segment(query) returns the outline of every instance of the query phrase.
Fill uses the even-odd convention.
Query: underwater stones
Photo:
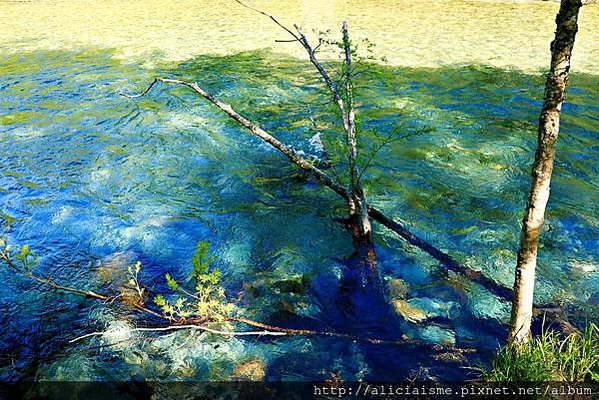
[[[421,322],[427,319],[427,314],[422,310],[412,305],[408,302],[400,299],[392,300],[392,304],[396,312],[408,321],[416,323]]]
[[[234,365],[243,357],[248,357],[244,342],[236,338],[231,338],[203,333],[199,334],[196,332],[182,331],[165,335],[153,341],[150,345],[149,351],[153,358],[161,359],[166,365],[166,371],[163,364],[163,373],[168,376],[185,377],[193,377],[197,379],[225,380]]]
[[[251,243],[247,241],[233,242],[235,241],[229,241],[221,247],[219,259],[231,266],[231,271],[247,271],[248,265],[252,265],[252,252]]]
[[[395,311],[408,321],[418,323],[430,318],[440,317],[452,319],[456,317],[459,312],[459,308],[457,304],[453,302],[444,302],[431,298],[424,297],[420,298],[413,298],[408,300],[396,299],[392,300]]]
[[[97,272],[105,284],[110,284],[118,289],[125,304],[136,304],[140,303],[140,295],[129,282],[131,278],[128,268],[130,266],[135,262],[136,256],[132,251],[114,253],[107,257],[101,262]]]
[[[455,346],[456,342],[455,332],[441,327],[436,325],[430,325],[423,328],[420,332],[421,338],[432,343],[436,343],[449,346]]]
[[[472,313],[476,318],[485,319],[494,319],[504,323],[508,323],[512,304],[499,298],[490,293],[484,288],[478,285],[471,285],[469,291],[470,293],[468,305]]]
[[[584,261],[574,260],[569,263],[568,266],[572,275],[576,277],[580,277],[588,275],[596,272],[599,270],[598,265],[588,261]]]
[[[104,330],[105,334],[101,336],[104,343],[116,349],[129,349],[130,345],[126,342],[134,336],[131,330],[134,327],[125,321],[113,319],[114,320],[110,321]]]
[[[310,300],[309,294],[309,290],[312,285],[312,281],[308,275],[304,274],[295,274],[291,275],[276,271],[267,272],[256,274],[251,282],[244,282],[242,292],[238,295],[238,299],[242,300],[244,304],[251,304],[252,310],[264,310],[264,312],[273,313],[293,314],[308,317],[314,317],[320,311],[319,306]]]
[[[177,378],[188,378],[196,376],[197,374],[196,364],[193,359],[187,358],[177,363],[176,368],[173,372],[176,374]]]
[[[123,361],[129,364],[134,365],[146,365],[149,359],[147,354],[141,351],[134,349],[132,349],[129,351],[124,352],[123,356]]]
[[[445,362],[450,363],[456,363],[461,364],[465,362],[466,358],[463,353],[455,352],[443,352],[445,353],[440,353],[433,355],[433,359],[437,361]]]
[[[84,354],[73,354],[62,357],[56,360],[49,365],[45,365],[40,368],[38,379],[53,381],[91,381],[95,379],[97,375],[96,367],[92,359],[91,359]]]
[[[409,285],[403,280],[399,278],[393,278],[388,281],[387,286],[388,286],[389,294],[392,299],[405,299],[407,294],[409,291]]]
[[[256,359],[248,360],[241,363],[236,366],[232,377],[238,380],[261,381],[263,380],[266,374],[266,364],[262,360]]]
[[[427,313],[427,317],[431,318],[436,317],[442,317],[452,319],[458,316],[459,311],[459,307],[457,303],[449,301],[443,301],[426,297],[420,298],[414,298],[407,301],[412,305],[421,309]]]
[[[101,277],[104,283],[110,283],[124,281],[127,279],[126,275],[128,266],[134,263],[136,257],[135,253],[131,251],[119,252],[109,255],[100,262],[100,265],[97,270],[98,275]]]
[[[517,255],[510,252],[503,252],[504,255],[498,256],[492,255],[491,260],[487,257],[485,261],[484,257],[479,258],[477,265],[482,265],[486,275],[497,283],[511,289],[513,285],[514,276],[513,267],[516,263]],[[506,257],[505,254],[509,254]]]
[[[296,275],[291,277],[278,280],[269,283],[269,285],[278,290],[279,292],[288,293],[304,294],[310,286],[310,279],[306,275],[302,274],[300,275]]]

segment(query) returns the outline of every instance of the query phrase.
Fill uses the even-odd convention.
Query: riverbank
[[[435,67],[453,65],[481,64],[503,68],[517,68],[524,71],[537,71],[548,66],[548,49],[554,30],[554,18],[559,5],[552,1],[451,0],[395,1],[296,0],[281,2],[248,0],[250,4],[274,14],[286,24],[299,23],[309,35],[313,30],[337,29],[343,19],[349,19],[354,39],[366,37],[376,44],[377,55],[386,57],[391,65],[414,67]],[[158,61],[180,61],[204,54],[222,55],[265,48],[300,58],[304,57],[301,47],[291,43],[274,43],[275,39],[287,39],[284,33],[270,21],[230,0],[186,0],[175,2],[160,0],[129,2],[118,0],[15,2],[0,2],[0,53],[40,50],[70,50],[90,46],[116,50],[115,56],[121,59],[152,64]],[[596,44],[596,34],[599,30],[599,5],[590,5],[583,8],[573,63],[573,71],[599,74],[599,48]]]

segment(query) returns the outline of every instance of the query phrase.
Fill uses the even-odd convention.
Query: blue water
[[[356,332],[366,337],[407,337],[479,349],[464,365],[485,365],[505,337],[510,304],[459,277],[447,276],[437,262],[381,227],[375,226],[382,292],[373,299],[361,299],[350,317],[340,307],[340,281],[354,261],[351,237],[335,219],[345,217],[344,205],[334,193],[323,189],[278,154],[186,89],[161,86],[140,100],[132,101],[117,95],[121,92],[138,92],[157,75],[192,79],[282,140],[311,155],[308,139],[316,132],[308,116],[312,115],[340,172],[344,169],[336,117],[315,73],[303,62],[266,52],[243,53],[224,57],[205,56],[178,64],[163,64],[152,69],[116,60],[108,50],[34,52],[10,56],[0,61],[0,208],[6,239],[15,244],[29,244],[40,259],[36,272],[76,287],[111,290],[99,271],[118,252],[143,262],[142,279],[151,290],[163,291],[166,271],[180,279],[187,275],[195,245],[200,240],[210,240],[226,288],[244,316],[279,325]],[[381,134],[407,136],[385,148],[364,176],[369,201],[448,253],[506,286],[511,286],[521,220],[536,141],[536,123],[543,93],[544,76],[481,66],[462,66],[420,69],[375,66],[357,82],[358,114],[364,155]],[[151,379],[230,379],[237,365],[248,360],[261,360],[268,380],[324,379],[337,370],[346,379],[399,379],[416,374],[450,380],[472,376],[472,371],[434,358],[432,353],[385,345],[370,345],[332,338],[225,339],[182,333],[98,349],[101,340],[67,344],[72,337],[126,321],[132,325],[144,323],[129,310],[49,291],[3,269],[0,273],[0,376],[5,380],[36,376],[46,379],[127,379],[135,375]],[[564,300],[590,306],[599,303],[598,205],[599,76],[574,73],[564,109],[551,197],[541,243],[536,301],[554,304]],[[408,287],[405,301],[436,316],[417,324],[391,312],[371,309],[385,308],[392,299],[387,284],[401,278]]]

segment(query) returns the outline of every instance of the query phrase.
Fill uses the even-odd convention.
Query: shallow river
[[[107,290],[106,264],[122,268],[118,260],[142,260],[142,278],[151,289],[164,290],[164,272],[182,279],[190,270],[190,259],[198,240],[210,240],[228,293],[248,317],[285,326],[343,330],[371,337],[403,335],[426,342],[479,348],[469,361],[484,366],[504,338],[510,305],[476,285],[447,275],[436,262],[377,225],[375,236],[386,302],[397,305],[397,313],[378,320],[347,317],[338,307],[340,279],[352,265],[352,244],[347,232],[333,217],[344,217],[343,203],[289,165],[287,161],[186,90],[162,86],[137,102],[117,95],[141,90],[155,75],[180,77],[196,81],[287,143],[312,154],[309,140],[319,129],[334,158],[338,137],[336,121],[321,85],[294,43],[273,43],[286,36],[266,19],[233,2],[221,1],[86,1],[0,2],[0,212],[5,237],[14,244],[28,243],[41,259],[36,271],[72,285]],[[336,34],[340,20],[347,17],[356,38],[367,37],[389,62],[370,66],[357,82],[358,114],[365,152],[384,134],[406,136],[383,149],[364,177],[369,200],[429,241],[505,286],[511,286],[520,225],[536,138],[536,127],[557,3],[526,1],[324,1],[252,2],[288,23],[299,22],[307,31],[329,29]],[[221,339],[182,333],[148,341],[132,340],[99,349],[102,339],[67,345],[67,340],[95,329],[139,324],[129,312],[46,291],[0,269],[0,378],[33,377],[68,380],[191,377],[226,381],[249,364],[263,370],[267,379],[322,379],[337,371],[346,379],[395,379],[415,375],[445,379],[462,379],[470,373],[423,351],[325,338]],[[584,8],[559,144],[552,194],[542,238],[537,292],[538,302],[555,303],[566,298],[593,307],[599,303],[599,164],[599,48],[599,5]]]

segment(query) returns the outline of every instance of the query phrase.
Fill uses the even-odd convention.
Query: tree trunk
[[[556,20],[557,28],[551,47],[552,56],[550,70],[546,81],[543,107],[540,114],[538,132],[538,143],[532,171],[532,182],[523,223],[515,276],[514,291],[508,344],[525,342],[529,339],[533,307],[533,300],[539,236],[543,225],[545,209],[549,198],[551,179],[559,130],[560,113],[569,76],[570,60],[578,28],[577,23],[579,11],[582,5],[581,0],[562,0]]]
[[[345,127],[347,139],[349,168],[350,188],[350,195],[348,201],[350,216],[350,223],[354,240],[359,245],[364,245],[371,248],[372,242],[372,229],[368,213],[368,207],[363,189],[360,181],[357,163],[358,152],[357,147],[356,133],[355,110],[353,100],[352,61],[351,44],[349,36],[348,24],[345,20],[342,25],[342,31],[345,56],[344,76],[345,82],[347,109]],[[370,254],[374,255],[374,249],[369,249],[366,254]]]

